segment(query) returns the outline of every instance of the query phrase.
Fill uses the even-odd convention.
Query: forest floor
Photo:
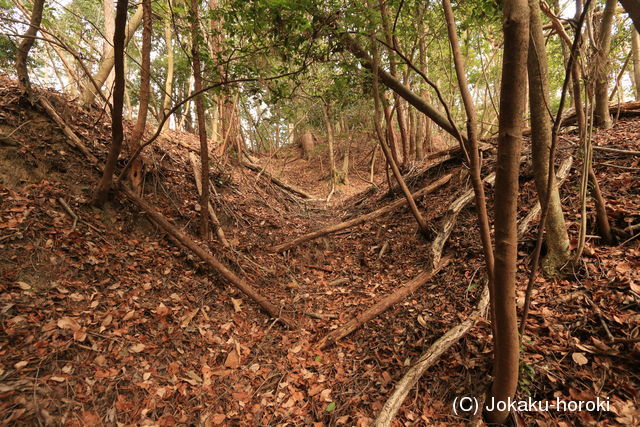
[[[212,171],[215,206],[233,250],[212,241],[200,243],[296,321],[299,328],[290,330],[266,316],[254,302],[223,281],[192,254],[175,244],[120,193],[100,211],[87,204],[99,175],[74,148],[68,145],[62,132],[42,111],[19,102],[15,83],[0,76],[0,134],[12,136],[0,143],[0,423],[91,425],[97,424],[370,425],[403,373],[433,341],[472,312],[480,295],[483,264],[473,208],[463,210],[445,250],[455,260],[413,295],[322,352],[315,345],[320,338],[427,268],[430,242],[421,237],[406,207],[356,227],[300,245],[280,255],[269,248],[310,230],[384,206],[401,195],[389,194],[381,170],[376,175],[377,188],[360,181],[358,191],[339,189],[333,204],[307,203],[273,185],[262,176],[240,166],[216,164]],[[577,400],[610,399],[610,412],[545,412],[520,414],[526,424],[640,424],[640,342],[640,239],[603,247],[595,236],[592,202],[588,206],[590,230],[585,258],[561,277],[537,280],[528,330],[524,340],[520,398]],[[452,413],[454,398],[484,394],[491,369],[490,323],[481,319],[464,339],[450,349],[409,394],[398,416],[398,425],[465,424],[468,420]],[[187,147],[197,147],[195,136],[170,131],[146,152],[149,169],[144,196],[182,230],[197,236],[199,209]],[[639,157],[596,151],[594,164],[614,226],[621,229],[640,222]],[[108,117],[99,111],[85,112],[63,96],[42,91],[100,161],[105,159],[110,139]],[[327,192],[322,169],[288,151],[278,162],[300,162],[300,167],[282,169],[282,178],[325,198]],[[417,201],[422,213],[434,227],[453,199],[470,184],[460,177]],[[640,150],[640,120],[622,119],[613,129],[595,134],[595,145]],[[573,169],[562,189],[571,236],[577,236],[579,170]],[[529,230],[519,246],[519,302],[521,306],[536,229]],[[417,164],[409,182],[413,190],[460,165],[455,158],[421,175]],[[524,217],[536,199],[529,166],[524,166],[521,182],[520,217]],[[575,137],[567,133],[559,157],[575,152]],[[78,218],[76,225],[59,200],[64,200]],[[363,177],[368,177],[368,163],[355,167]]]

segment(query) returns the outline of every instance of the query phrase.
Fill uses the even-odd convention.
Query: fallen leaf
[[[68,329],[74,331],[74,332],[80,330],[81,326],[79,324],[75,319],[68,317],[64,317],[60,319],[59,319],[57,323],[58,327],[62,329]]]
[[[579,352],[575,352],[572,354],[572,358],[574,362],[581,366],[586,364],[588,363],[588,359],[585,357],[584,353]]]
[[[237,351],[233,351],[229,352],[224,363],[224,366],[230,368],[237,368],[239,365],[239,358],[236,352]]]
[[[220,425],[225,419],[226,418],[225,414],[213,414],[211,417],[211,422],[216,425]]]
[[[31,289],[31,286],[28,284],[24,282],[16,282],[16,284],[19,288],[23,290],[27,290]]]
[[[15,362],[14,367],[16,369],[20,369],[28,365],[28,361],[21,361],[16,363]]]
[[[139,353],[143,351],[146,347],[143,343],[139,343],[135,345],[134,345],[129,348],[129,351],[136,353]]]
[[[182,320],[180,325],[182,328],[186,328],[197,314],[199,310],[199,308],[197,308],[187,314]]]
[[[241,312],[242,310],[241,306],[242,302],[242,300],[240,299],[231,298],[231,301],[233,305],[235,313],[236,312]]]

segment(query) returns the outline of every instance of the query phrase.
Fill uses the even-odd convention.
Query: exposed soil
[[[281,255],[268,249],[305,232],[384,206],[401,195],[389,194],[380,157],[373,187],[367,182],[371,144],[354,144],[352,185],[339,187],[331,204],[307,203],[233,162],[213,164],[214,204],[233,249],[225,249],[216,241],[200,243],[300,324],[298,330],[288,330],[263,313],[256,304],[213,274],[192,254],[179,247],[119,193],[100,211],[87,204],[99,175],[66,141],[61,131],[39,109],[19,103],[15,83],[2,76],[0,83],[0,133],[11,136],[19,145],[0,145],[0,422],[6,424],[95,424],[369,425],[400,377],[431,343],[474,310],[481,291],[483,264],[473,208],[464,209],[445,249],[456,260],[416,293],[336,344],[320,352],[314,345],[321,337],[425,269],[430,243],[418,234],[416,222],[406,208],[363,225],[301,245]],[[535,289],[528,331],[523,342],[523,366],[518,398],[579,400],[610,399],[610,411],[520,413],[526,424],[640,424],[640,380],[638,331],[640,324],[640,237],[612,247],[600,246],[590,201],[587,255],[561,278],[540,278]],[[490,324],[482,320],[425,375],[398,413],[398,425],[464,424],[469,418],[453,415],[452,406],[455,397],[483,395],[492,368]],[[143,196],[182,230],[197,236],[199,207],[186,146],[197,147],[196,136],[170,131],[146,152],[148,172]],[[613,226],[621,230],[640,222],[639,157],[599,151],[593,157]],[[319,166],[321,155],[303,161],[295,148],[282,149],[275,158],[258,158],[269,171],[323,199],[328,195],[326,162]],[[105,160],[109,139],[108,116],[100,111],[85,112],[62,96],[42,91],[98,158]],[[470,185],[462,174],[417,204],[434,228],[452,200]],[[623,118],[612,130],[597,132],[595,144],[640,150],[640,121]],[[579,157],[562,189],[571,236],[577,236]],[[460,165],[455,159],[420,175],[426,164],[413,165],[411,187],[415,190]],[[520,245],[518,303],[522,303],[536,221]],[[526,164],[521,178],[521,218],[537,200]],[[575,137],[568,132],[563,140],[560,158],[575,152]],[[64,199],[78,217],[77,227],[58,199]],[[345,284],[330,286],[338,278],[350,278]],[[491,155],[484,168],[492,169]]]

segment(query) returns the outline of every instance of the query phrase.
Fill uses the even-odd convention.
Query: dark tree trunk
[[[124,52],[125,42],[125,32],[127,17],[128,0],[118,0],[116,8],[115,29],[113,42],[114,48],[114,58],[115,76],[113,96],[112,123],[112,143],[104,168],[103,174],[94,194],[93,200],[93,204],[100,207],[105,203],[112,185],[113,176],[124,138],[122,118],[125,87]]]
[[[495,189],[495,253],[494,282],[495,338],[494,381],[490,396],[497,401],[506,401],[514,396],[517,387],[519,367],[519,344],[516,311],[516,297],[515,292],[517,261],[517,209],[519,168],[523,125],[524,121],[523,112],[526,96],[526,69],[529,34],[529,9],[527,0],[515,0],[503,3],[503,13],[504,49],[501,86],[498,146]],[[488,420],[493,423],[504,423],[509,412],[496,410],[488,414]]]

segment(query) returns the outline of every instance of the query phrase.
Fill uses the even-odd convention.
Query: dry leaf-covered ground
[[[332,347],[319,352],[313,344],[325,334],[426,268],[429,242],[420,237],[411,216],[405,209],[342,233],[309,242],[283,255],[270,253],[269,247],[309,230],[383,206],[400,195],[387,196],[385,185],[352,196],[353,189],[342,189],[333,204],[304,203],[268,183],[253,172],[228,164],[212,168],[216,208],[234,250],[223,249],[216,241],[204,243],[211,251],[299,323],[299,330],[288,330],[267,317],[253,302],[210,272],[194,255],[178,247],[119,194],[101,211],[87,205],[98,175],[64,139],[62,132],[40,112],[19,104],[14,83],[3,77],[0,92],[0,133],[11,135],[18,145],[0,144],[0,421],[5,424],[98,424],[369,425],[408,366],[439,336],[471,312],[481,291],[482,262],[472,208],[462,212],[447,249],[456,261],[416,293]],[[521,414],[527,424],[640,424],[639,400],[640,238],[612,247],[600,246],[596,237],[589,237],[586,257],[559,279],[538,279],[528,331],[523,342],[523,365],[519,398],[588,400],[598,397],[611,399],[611,412],[554,412]],[[454,415],[451,406],[455,396],[483,394],[490,371],[491,341],[489,324],[482,320],[432,368],[405,401],[397,424],[463,424],[465,419]],[[199,205],[185,146],[196,146],[193,136],[172,131],[147,153],[148,174],[144,193],[175,225],[196,236]],[[622,229],[640,222],[639,157],[596,151],[595,163],[614,227]],[[56,107],[98,157],[104,160],[109,140],[108,118],[100,112],[86,113],[59,95],[47,94]],[[322,167],[296,160],[294,149],[274,160],[259,159],[271,171],[321,197],[327,194]],[[639,150],[640,121],[625,118],[611,130],[596,134],[596,144]],[[418,202],[426,220],[434,224],[467,182],[458,179]],[[577,235],[577,185],[580,173],[573,171],[562,190],[572,237]],[[532,229],[520,245],[520,282],[523,289],[536,229]],[[522,217],[537,199],[526,166],[522,177]],[[457,165],[454,160],[410,182],[414,189]],[[368,164],[357,159],[355,173],[367,176]],[[560,155],[575,151],[570,133]],[[78,217],[76,225],[59,200],[64,200]],[[589,236],[595,236],[591,204]],[[375,182],[385,182],[380,170]],[[329,285],[342,277],[347,283]]]

